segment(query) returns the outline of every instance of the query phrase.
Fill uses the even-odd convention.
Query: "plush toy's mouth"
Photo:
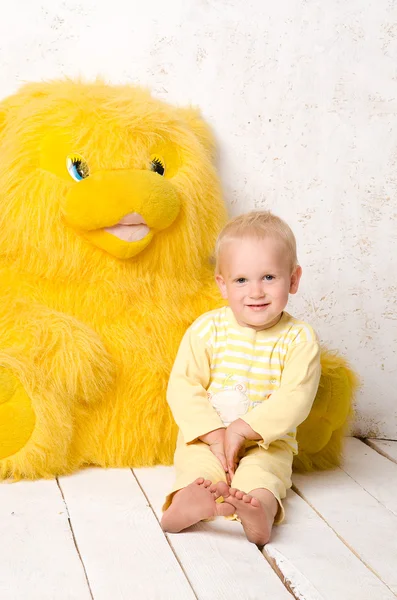
[[[134,242],[139,241],[146,237],[150,231],[150,229],[142,216],[138,213],[129,213],[120,220],[116,225],[109,227],[105,227],[104,230],[119,239],[128,242]]]

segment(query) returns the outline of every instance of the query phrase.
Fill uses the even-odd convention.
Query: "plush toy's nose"
[[[104,170],[95,173],[75,184],[68,192],[63,203],[63,215],[68,224],[80,230],[89,231],[110,227],[117,224],[128,214],[135,213],[142,215],[148,227],[154,230],[166,229],[176,218],[180,209],[180,201],[175,188],[171,182],[157,173],[146,170],[122,170],[118,171]]]

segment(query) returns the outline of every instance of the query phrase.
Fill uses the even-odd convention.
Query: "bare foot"
[[[241,521],[248,540],[259,546],[265,545],[270,539],[271,532],[274,519],[274,514],[272,508],[251,495],[243,492],[234,488],[230,488],[229,495],[225,497],[225,502],[234,506],[235,512]]]
[[[221,497],[225,498],[223,497],[229,496],[230,489],[228,484],[224,482],[217,482],[219,483],[212,484],[209,488],[210,492],[214,495],[215,500],[216,500]]]
[[[202,520],[217,516],[229,516],[235,513],[235,509],[231,504],[221,503],[216,503],[216,499],[225,494],[229,494],[229,488],[226,483],[222,482],[213,485],[210,481],[199,478],[186,487],[180,490],[175,494],[169,507],[164,513],[161,522],[161,526],[164,531],[172,533],[177,533],[193,525]]]

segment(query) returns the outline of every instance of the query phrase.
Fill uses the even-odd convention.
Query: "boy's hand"
[[[230,481],[228,475],[224,444],[225,434],[225,428],[220,428],[204,435],[199,437],[200,440],[208,445],[211,451],[221,463],[222,467],[226,474],[229,485]]]
[[[239,452],[244,445],[246,440],[252,440],[261,439],[261,436],[250,427],[246,422],[241,419],[238,419],[233,422],[227,427],[224,439],[224,448],[226,459],[227,471],[231,481],[239,462]]]

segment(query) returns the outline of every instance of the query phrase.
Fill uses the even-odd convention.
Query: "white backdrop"
[[[0,98],[16,90],[21,82],[63,76],[105,77],[109,82],[134,82],[150,86],[156,95],[177,104],[197,104],[212,125],[219,140],[221,173],[226,200],[233,215],[256,207],[268,207],[288,221],[296,233],[304,275],[300,295],[291,302],[291,311],[312,323],[324,343],[346,355],[361,376],[362,387],[358,397],[355,433],[397,439],[397,204],[396,197],[397,185],[397,3],[391,0],[330,0],[326,3],[320,0],[151,0],[145,3],[134,0],[0,0]]]

